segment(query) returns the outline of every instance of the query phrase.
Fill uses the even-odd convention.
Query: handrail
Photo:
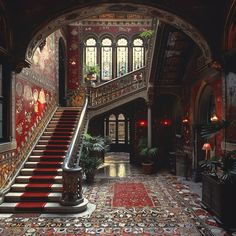
[[[142,67],[136,70],[132,71],[129,72],[124,75],[120,76],[110,80],[98,85],[95,87],[93,88],[97,88],[105,86],[108,84],[113,83],[111,82],[116,82],[116,80],[119,80],[123,78],[123,77],[127,77],[132,74],[134,74],[147,67],[145,66]]]
[[[80,143],[86,122],[87,116],[86,118],[86,113],[88,105],[88,97],[86,97],[85,101],[80,117],[75,133],[73,137],[67,153],[63,163],[62,171],[63,181],[63,189],[61,201],[61,205],[65,205],[70,206],[77,205],[83,202],[82,191],[82,169],[79,165],[78,157],[78,153],[81,149],[81,147],[79,147],[79,143]]]

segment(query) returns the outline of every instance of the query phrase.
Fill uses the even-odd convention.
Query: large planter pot
[[[202,200],[203,206],[204,206],[212,212],[215,216],[217,221],[221,224],[228,228],[236,228],[235,211],[236,213],[236,184],[228,183],[222,183],[217,179],[209,175],[205,174],[203,174],[202,179]]]
[[[154,171],[154,163],[153,162],[149,163],[144,163],[143,161],[142,166],[142,172],[145,174],[152,174]]]

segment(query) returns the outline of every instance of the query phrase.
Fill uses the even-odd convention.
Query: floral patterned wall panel
[[[59,32],[56,32],[48,37],[42,46],[35,51],[31,68],[24,69],[21,73],[16,76],[16,91],[15,96],[16,116],[16,132],[17,150],[18,154],[24,152],[27,145],[33,142],[33,141],[42,127],[42,123],[45,122],[45,117],[52,111],[56,104],[57,98],[57,88],[58,54],[58,44]]]

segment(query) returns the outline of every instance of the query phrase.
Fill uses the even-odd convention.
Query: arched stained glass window
[[[116,116],[112,114],[112,115],[109,116],[108,131],[108,135],[111,139],[112,143],[115,143],[116,141],[116,133],[117,135],[116,128]]]
[[[128,144],[130,143],[129,124],[129,118],[124,115],[125,114],[120,113],[119,115],[117,114],[112,114],[104,119],[104,134],[109,136],[110,137],[113,144]]]
[[[143,40],[139,38],[135,38],[137,39],[134,39],[133,44],[133,70],[136,70],[144,66],[144,51]]]
[[[128,43],[127,39],[123,38],[120,38],[117,42],[117,77],[118,77],[125,75],[128,71]]]
[[[125,132],[126,134],[125,129],[125,118],[123,114],[119,114],[118,119],[118,143],[125,143]]]
[[[102,74],[101,76],[102,80],[108,80],[112,79],[112,43],[111,39],[107,38],[105,38],[102,40],[101,47],[101,70]]]
[[[88,38],[85,43],[86,50],[85,53],[85,62],[87,66],[93,66],[97,65],[97,43],[95,39],[93,38]]]

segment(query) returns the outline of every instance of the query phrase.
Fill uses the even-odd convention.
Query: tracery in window
[[[113,144],[114,143],[116,142],[116,116],[114,115],[110,115],[109,119],[108,128],[108,135],[110,138]]]
[[[118,119],[118,143],[125,143],[125,118],[123,114],[119,114]]]
[[[86,40],[85,47],[86,45],[85,58],[85,64],[89,66],[95,66],[97,63],[97,43],[95,39],[93,38],[89,38]]]
[[[112,43],[111,39],[107,38],[104,38],[101,43],[101,72],[102,72],[101,76],[102,80],[108,80],[112,79]]]
[[[120,38],[117,42],[117,77],[118,77],[125,75],[128,71],[128,43],[127,39],[123,38]]]
[[[133,44],[133,70],[136,70],[144,66],[144,51],[143,40],[139,38],[135,38],[137,39],[134,39]]]
[[[113,144],[129,144],[130,135],[129,132],[129,119],[126,117],[122,113],[118,115],[115,115],[113,114],[108,117],[104,119],[104,132],[105,136],[109,136]]]

